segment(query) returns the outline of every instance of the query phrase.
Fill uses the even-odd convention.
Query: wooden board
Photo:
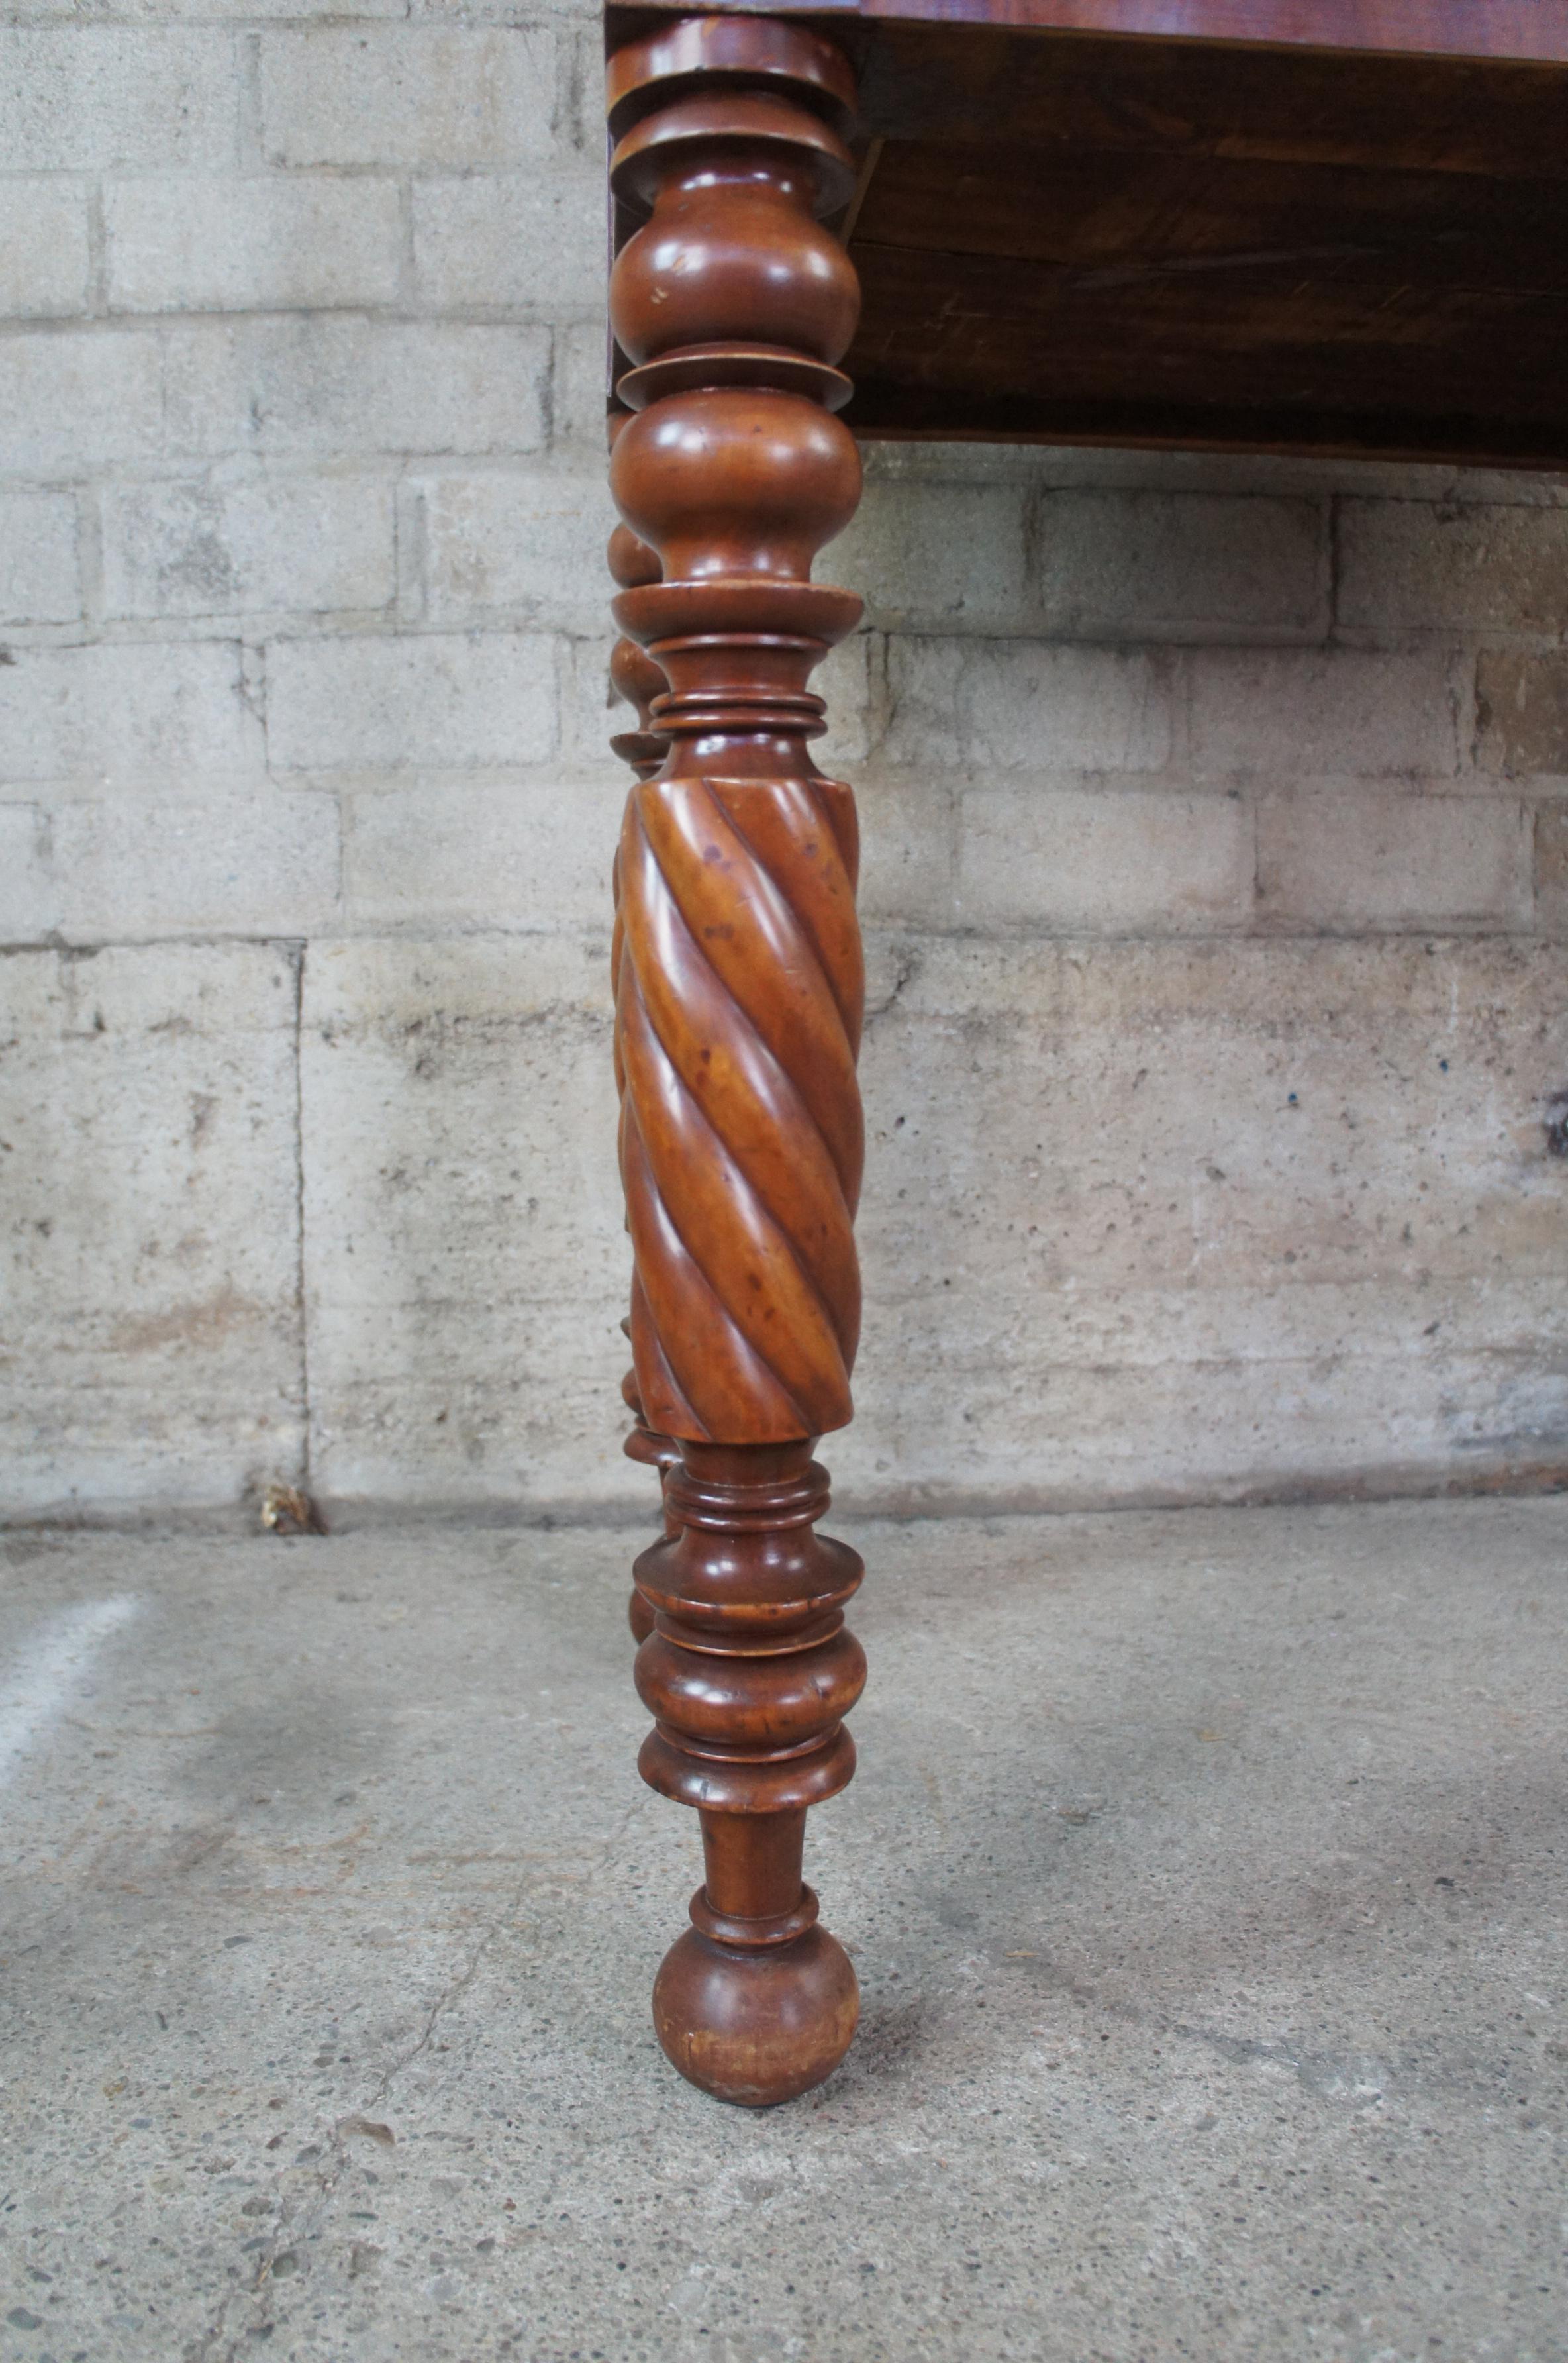
[[[1354,51],[1568,62],[1568,0],[820,0],[807,8],[779,6],[778,0],[720,0],[702,14],[782,16],[823,25],[896,22],[948,23],[1050,31]],[[607,8],[613,48],[657,18],[697,13],[690,0],[643,0],[643,6]]]

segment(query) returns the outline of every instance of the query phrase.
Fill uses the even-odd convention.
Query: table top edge
[[[635,5],[606,6],[606,27],[612,45],[625,38],[629,21],[699,14],[790,17],[820,23],[923,25],[1241,47],[1309,50],[1351,55],[1452,59],[1503,65],[1568,66],[1568,0],[812,0],[804,7],[781,0],[715,0],[707,9],[694,8],[690,0],[635,0]]]

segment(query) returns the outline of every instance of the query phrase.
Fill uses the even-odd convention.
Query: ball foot
[[[714,1943],[693,1928],[681,1936],[665,1958],[653,1989],[655,2031],[668,2058],[688,2080],[722,2100],[757,2109],[790,2101],[822,2082],[841,2061],[855,2033],[860,2006],[854,1969],[839,1942],[817,1925],[787,1944],[745,1950]]]

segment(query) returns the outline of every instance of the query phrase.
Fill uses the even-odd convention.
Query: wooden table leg
[[[801,1878],[805,1813],[850,1780],[855,1751],[842,1721],[865,1682],[864,1659],[843,1617],[863,1571],[856,1554],[815,1533],[829,1496],[812,1439],[847,1423],[860,1295],[852,1227],[863,1158],[856,1061],[863,999],[853,796],[816,771],[805,744],[823,725],[810,671],[858,620],[859,600],[810,581],[812,558],[853,515],[861,481],[855,442],[833,414],[849,390],[837,368],[857,314],[856,274],[823,222],[848,200],[855,170],[843,139],[855,96],[846,64],[831,43],[777,19],[683,18],[615,52],[608,74],[616,197],[651,217],[622,250],[612,278],[612,322],[632,368],[618,389],[632,415],[613,440],[611,485],[629,529],[658,560],[614,601],[617,621],[668,680],[649,718],[671,741],[662,770],[632,791],[618,860],[616,986],[623,1168],[635,1267],[632,1323],[635,1393],[647,1428],[679,1447],[665,1485],[673,1533],[638,1559],[635,1578],[655,1626],[637,1654],[637,1688],[657,1718],[639,1761],[646,1780],[701,1814],[706,1876],[654,1989],[658,2039],[681,2072],[722,2098],[758,2106],[791,2098],[829,2074],[851,2040],[859,2004],[854,1972]]]
[[[637,728],[613,737],[611,747],[643,782],[657,776],[668,754],[668,737],[652,728],[652,704],[668,688],[664,671],[647,653],[624,636],[613,649],[610,667],[612,690],[635,711]],[[663,1494],[665,1479],[680,1456],[672,1439],[657,1432],[647,1424],[634,1369],[626,1373],[621,1392],[635,1423],[623,1448],[628,1458],[657,1470]],[[612,535],[607,553],[611,574],[621,588],[635,588],[661,579],[658,556],[622,524]],[[619,857],[613,866],[613,890],[616,917],[612,947],[612,985],[617,1007],[623,933],[620,918]],[[628,1607],[628,1620],[634,1638],[640,1645],[653,1628],[653,1614],[634,1585]],[[610,449],[630,414],[615,410],[608,422]],[[617,1045],[616,1071],[618,1088],[624,1095],[624,1080]],[[666,1506],[666,1535],[676,1531]],[[630,1319],[621,1325],[630,1337]]]

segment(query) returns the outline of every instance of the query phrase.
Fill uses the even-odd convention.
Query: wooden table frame
[[[812,581],[813,560],[853,515],[861,485],[856,435],[933,434],[1371,453],[1546,466],[1568,459],[1568,364],[1549,365],[1568,275],[1548,236],[1568,186],[1568,0],[871,0],[791,16],[745,5],[696,17],[659,4],[607,13],[614,240],[611,422],[616,685],[638,721],[613,744],[635,772],[615,864],[614,993],[623,1176],[634,1256],[630,1452],[662,1474],[667,1534],[635,1562],[636,1684],[656,1722],[639,1762],[653,1787],[700,1812],[707,1875],[653,1991],[658,2039],[684,2075],[725,2100],[763,2106],[809,2090],[844,2057],[859,2008],[854,1971],[801,1879],[806,1810],[845,1786],[856,1759],[844,1723],[867,1671],[844,1612],[864,1572],[856,1554],[816,1531],[829,1496],[814,1440],[846,1424],[861,1304],[853,1229],[864,1148],[856,1066],[863,1004],[854,796],[811,760],[823,710],[810,675],[860,616],[856,596]],[[1053,171],[1085,121],[1098,172],[1156,174],[1193,173],[1214,197],[1187,254],[1107,258],[1095,222],[1057,236],[1031,174]],[[1274,219],[1309,199],[1316,215],[1264,250],[1236,250],[1235,208]],[[1412,305],[1384,327],[1379,272],[1416,289],[1415,322],[1445,358],[1402,358]],[[1319,305],[1296,344],[1279,335],[1279,274]],[[1477,214],[1499,263],[1488,306],[1466,236]],[[947,131],[949,147],[887,166],[883,152]],[[1345,176],[1355,174],[1360,240],[1346,228]],[[988,175],[984,132],[1013,166]],[[955,289],[976,291],[955,334]]]

